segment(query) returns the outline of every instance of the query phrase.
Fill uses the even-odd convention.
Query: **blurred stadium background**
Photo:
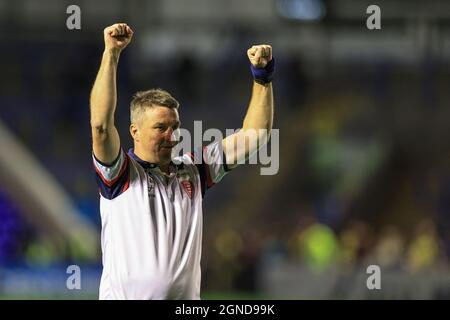
[[[119,99],[116,119],[125,148],[132,145],[128,133],[128,104],[134,91],[155,87],[167,88],[181,103],[182,126],[191,130],[194,120],[203,120],[203,128],[239,128],[249,99],[251,83],[245,51],[253,43],[272,43],[278,66],[274,87],[276,103],[275,128],[280,128],[280,170],[276,176],[260,176],[258,166],[250,165],[238,168],[208,193],[204,202],[205,213],[202,294],[203,299],[225,298],[328,299],[450,299],[450,2],[442,0],[423,1],[307,0],[145,0],[60,1],[0,0],[0,142],[0,298],[96,299],[101,268],[99,198],[92,170],[88,98],[99,64],[103,46],[102,29],[116,22],[127,22],[136,30],[133,42],[122,55],[119,70]],[[369,291],[366,287],[366,267],[373,264],[382,267],[382,290]],[[382,30],[369,31],[366,27],[366,8],[373,3],[381,7]],[[66,268],[73,263],[81,267],[82,290],[66,289]],[[66,8],[73,3],[81,7],[81,30],[68,31]]]

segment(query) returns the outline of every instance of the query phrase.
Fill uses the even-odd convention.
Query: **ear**
[[[129,128],[131,136],[132,136],[134,141],[137,142],[139,142],[139,129],[137,125],[133,123],[131,123]]]

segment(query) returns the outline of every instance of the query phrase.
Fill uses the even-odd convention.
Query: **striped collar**
[[[154,169],[158,168],[159,170],[159,165],[155,163],[148,162],[138,157],[134,152],[134,148],[130,148],[128,152],[128,154],[131,158],[135,160],[145,169]],[[171,161],[169,165],[169,168],[174,169],[180,169],[183,167],[183,163],[181,162],[180,166],[173,163],[175,162]]]

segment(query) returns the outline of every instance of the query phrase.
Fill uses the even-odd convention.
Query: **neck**
[[[153,163],[157,165],[163,173],[170,174],[169,166],[169,162],[168,164],[162,164],[157,161],[155,161],[150,157],[148,155],[144,150],[137,145],[135,145],[134,148],[134,154],[142,160],[146,161],[150,163]]]
[[[142,160],[146,161],[150,163],[153,163],[157,164],[155,160],[150,157],[149,156],[147,152],[145,152],[145,150],[138,145],[135,145],[134,148],[134,154]]]

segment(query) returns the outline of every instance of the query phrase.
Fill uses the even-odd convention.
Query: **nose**
[[[179,139],[179,129],[174,129],[170,128],[167,130],[167,134],[166,137],[168,141],[173,142],[177,142]]]

